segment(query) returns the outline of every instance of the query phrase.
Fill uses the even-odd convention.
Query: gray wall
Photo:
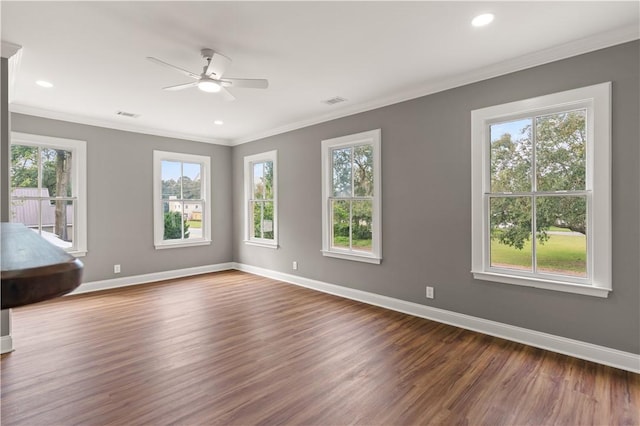
[[[231,148],[12,114],[12,130],[88,141],[88,254],[83,260],[86,266],[84,282],[235,261],[406,300],[640,354],[640,216],[639,45],[637,41],[351,116]],[[613,205],[613,293],[606,299],[473,280],[471,276],[470,129],[470,111],[478,108],[603,82],[613,81],[612,201]],[[320,140],[378,128],[382,128],[383,264],[373,265],[321,256],[321,199]],[[153,248],[152,203],[152,150],[170,150],[211,156],[213,173],[213,245],[160,251]],[[243,156],[278,148],[280,249],[276,250],[244,245],[242,238]],[[435,286],[436,299],[427,301],[424,296],[425,285]],[[122,264],[122,275],[112,273],[114,263]],[[299,271],[290,270],[293,259],[299,262]]]
[[[223,146],[174,139],[84,125],[12,113],[12,131],[57,137],[83,140],[87,142],[88,231],[88,254],[80,259],[85,263],[84,282],[230,262],[232,249],[230,224],[232,220],[231,189],[231,148]],[[155,250],[153,243],[153,182],[152,178],[153,168],[152,154],[154,149],[210,156],[212,171],[212,244],[208,246]],[[120,274],[113,274],[113,264],[120,264],[123,270]]]
[[[427,96],[360,114],[309,127],[235,147],[233,151],[234,241],[233,259],[239,262],[345,286],[635,353],[640,353],[640,250],[639,97],[639,45],[636,41]],[[607,299],[474,280],[471,275],[470,111],[474,109],[594,84],[613,81],[612,199],[613,219],[613,291]],[[383,260],[381,266],[321,256],[321,140],[368,130],[382,128]],[[242,241],[243,156],[278,149],[280,250],[245,245]],[[434,285],[436,298],[428,301],[425,297],[425,285]],[[291,271],[292,260],[298,261],[299,271]]]

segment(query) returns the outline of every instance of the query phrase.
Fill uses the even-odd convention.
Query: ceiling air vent
[[[130,113],[130,112],[121,111],[117,111],[116,114],[122,116],[131,118],[135,118],[139,117],[139,114]]]
[[[322,102],[328,105],[334,105],[346,101],[346,99],[338,96],[332,98],[322,101]]]

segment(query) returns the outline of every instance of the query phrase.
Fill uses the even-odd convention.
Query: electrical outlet
[[[115,264],[114,267],[114,273],[116,273],[116,274],[121,272],[121,265],[119,264]]]
[[[427,286],[426,289],[426,297],[430,299],[434,299],[434,288],[429,286]]]
[[[298,263],[297,261],[293,261],[292,264],[292,268],[293,270],[297,270],[298,268]]]

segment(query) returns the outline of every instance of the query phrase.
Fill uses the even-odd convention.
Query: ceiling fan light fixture
[[[197,85],[199,89],[205,92],[211,93],[215,93],[220,91],[221,89],[221,85],[217,82],[211,79],[202,79]]]

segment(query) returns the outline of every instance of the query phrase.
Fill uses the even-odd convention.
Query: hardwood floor
[[[13,310],[13,334],[16,351],[1,357],[1,421],[3,425],[140,424],[222,424],[351,424],[588,425],[640,425],[640,375],[580,360],[240,272],[232,271],[69,297]]]

